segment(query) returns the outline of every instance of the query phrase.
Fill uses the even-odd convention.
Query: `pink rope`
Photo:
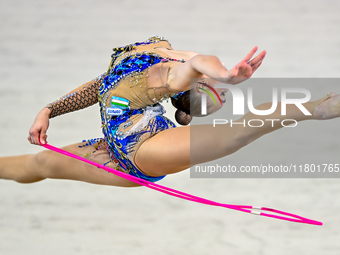
[[[263,207],[256,207],[244,205],[240,205],[224,204],[216,202],[195,196],[173,189],[151,182],[145,180],[119,171],[88,160],[63,150],[55,147],[48,144],[40,144],[45,148],[65,155],[70,157],[87,163],[102,169],[123,178],[136,183],[160,192],[176,197],[191,201],[208,205],[217,206],[240,211],[254,214],[288,221],[308,224],[315,225],[322,225],[322,222],[317,221],[309,219],[293,214],[281,211],[274,209]],[[280,215],[271,214],[265,212],[269,212],[278,214]]]

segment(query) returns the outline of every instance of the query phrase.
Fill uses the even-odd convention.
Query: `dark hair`
[[[182,125],[187,125],[191,122],[192,118],[192,117],[190,114],[190,89],[189,91],[185,91],[185,92],[175,96],[176,97],[171,98],[172,105],[177,109],[175,113],[175,118],[178,123]]]
[[[197,86],[194,86],[193,88],[187,91],[178,93],[178,94],[171,98],[172,103],[175,108],[177,108],[177,111],[175,113],[175,118],[178,123],[182,125],[187,125],[191,122],[192,118],[192,116],[199,117],[204,117],[205,115],[206,114],[202,115],[201,106],[201,93],[197,88]],[[214,112],[211,108],[215,105],[213,100],[207,100],[207,104],[208,114],[210,114]]]

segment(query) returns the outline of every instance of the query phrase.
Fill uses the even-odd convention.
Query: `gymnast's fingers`
[[[33,144],[39,145],[39,132],[35,130],[31,131],[30,130],[30,135],[32,143]]]
[[[29,142],[29,143],[33,144],[31,138],[30,134],[27,138],[27,139]]]
[[[263,51],[253,59],[250,61],[249,62],[250,65],[253,66],[257,64],[259,62],[263,60],[266,54],[266,51]]]
[[[31,144],[35,145],[36,144],[34,140],[30,135],[28,139]]]
[[[46,130],[44,129],[42,129],[39,137],[38,138],[41,144],[46,144],[47,143],[46,138],[47,140]]]
[[[252,67],[253,72],[254,72],[259,68],[262,63],[262,59],[261,61],[257,63],[253,66]]]
[[[256,45],[247,55],[243,60],[243,61],[248,62],[253,56],[257,50],[258,48]]]

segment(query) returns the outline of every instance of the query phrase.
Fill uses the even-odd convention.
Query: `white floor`
[[[189,50],[218,55],[229,68],[238,63],[255,44],[269,52],[256,77],[316,77],[321,78],[340,77],[340,4],[337,0],[317,1],[290,0],[280,1],[238,1],[234,0],[188,1],[120,1],[88,0],[84,1],[0,0],[0,156],[38,152],[40,148],[29,145],[26,139],[29,128],[38,111],[47,104],[106,70],[112,47],[144,40],[155,34],[168,38],[175,49]],[[166,178],[161,184],[207,198],[227,203],[261,205],[289,211],[324,222],[324,226],[320,227],[284,222],[183,201],[146,189],[126,189],[99,186],[68,181],[47,180],[36,184],[25,185],[0,180],[0,254],[12,255],[17,254],[149,254],[250,254],[259,255],[280,254],[337,255],[340,250],[340,204],[337,200],[340,190],[340,179],[189,179],[189,171]],[[238,153],[245,160],[251,148],[262,153],[263,158],[279,157],[281,153],[293,153],[292,156],[315,152],[328,163],[339,163],[339,120],[307,125],[304,133],[294,136],[293,132],[290,142],[280,140],[280,135],[273,135]],[[53,119],[49,132],[49,143],[59,146],[101,136],[98,106],[89,109]],[[283,144],[284,148],[268,149],[268,143]],[[332,88],[325,87],[320,90],[325,94]],[[306,146],[310,150],[302,151]]]

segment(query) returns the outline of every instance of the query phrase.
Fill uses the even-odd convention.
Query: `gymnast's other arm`
[[[86,83],[79,87],[73,90],[61,98],[52,103],[49,104],[39,112],[32,125],[29,131],[28,141],[32,144],[40,145],[39,136],[42,144],[46,143],[47,136],[46,133],[49,126],[49,119],[60,115],[79,110],[90,106],[98,102],[98,90],[102,80],[105,77],[102,75],[97,78],[91,81]]]
[[[169,73],[167,82],[171,88],[177,91],[184,91],[190,89],[190,78],[200,78],[204,75],[219,81],[223,83],[232,84],[234,85],[242,82],[247,79],[251,77],[261,64],[266,54],[265,50],[251,60],[257,50],[257,47],[254,47],[243,60],[236,65],[230,70],[226,69],[224,65],[216,56],[204,55],[197,55],[193,57],[183,64],[174,66]]]

